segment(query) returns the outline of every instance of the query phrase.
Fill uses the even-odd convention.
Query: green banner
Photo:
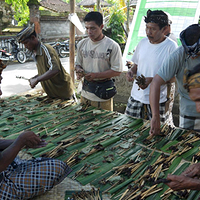
[[[174,33],[178,40],[178,44],[180,45],[179,35],[181,31],[190,25],[196,23],[198,23],[200,11],[200,0],[183,0],[179,1],[169,0],[168,1],[164,0],[138,0],[136,8],[130,30],[126,45],[123,56],[124,64],[125,66],[126,61],[131,59],[131,58],[136,47],[138,43],[142,38],[146,37],[145,27],[144,16],[146,16],[146,13],[148,9],[155,10],[162,10],[170,14],[171,16],[172,23],[171,27],[172,33]],[[124,71],[127,71],[127,67],[124,67]]]

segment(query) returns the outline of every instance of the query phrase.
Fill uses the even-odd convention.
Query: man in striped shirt
[[[33,52],[33,57],[36,62],[37,67],[38,71],[38,74],[30,79],[29,80],[31,88],[33,88],[40,82],[44,91],[45,91],[48,96],[48,97],[52,98],[71,99],[71,96],[72,98],[74,92],[74,88],[73,83],[71,77],[65,70],[62,65],[60,60],[55,50],[51,46],[47,44],[43,44],[38,40],[37,35],[35,31],[34,25],[27,27],[21,31],[17,34],[17,38],[18,42],[24,44],[27,49]]]

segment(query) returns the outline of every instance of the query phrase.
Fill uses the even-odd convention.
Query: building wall
[[[65,40],[67,38],[69,38],[70,32],[70,21],[66,18],[68,17],[59,17],[45,16],[41,16],[40,21],[41,30],[40,37],[44,42],[47,41]],[[80,33],[76,27],[76,34],[77,36],[81,36]]]

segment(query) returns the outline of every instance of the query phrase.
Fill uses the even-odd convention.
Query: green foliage
[[[126,20],[126,14],[125,14],[123,9],[119,9],[119,7],[115,5],[116,6],[111,7],[110,10],[110,17],[107,26],[107,28],[111,30],[111,34],[110,37],[118,43],[124,43],[125,34],[122,26]]]
[[[90,9],[82,6],[79,7],[84,11],[89,12],[90,12]]]
[[[21,26],[25,24],[27,24],[27,23],[29,19],[29,9],[27,5],[27,4],[29,0],[5,0],[5,2],[11,5],[12,5],[12,7],[14,11],[15,12],[14,17],[18,22],[18,25]]]
[[[118,0],[105,0],[106,2],[112,5],[114,5],[118,3]]]

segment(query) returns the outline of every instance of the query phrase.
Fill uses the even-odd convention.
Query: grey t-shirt
[[[184,70],[187,69],[193,69],[196,65],[200,63],[200,57],[193,59],[191,57],[188,59],[183,47],[181,46],[173,52],[165,61],[162,66],[159,70],[157,74],[165,81],[168,81],[175,76],[176,78],[177,83],[178,87],[178,91],[180,95],[180,105],[179,107],[181,116],[182,115],[200,117],[200,113],[197,112],[195,102],[190,99],[189,94],[185,88],[183,86],[183,82]]]

